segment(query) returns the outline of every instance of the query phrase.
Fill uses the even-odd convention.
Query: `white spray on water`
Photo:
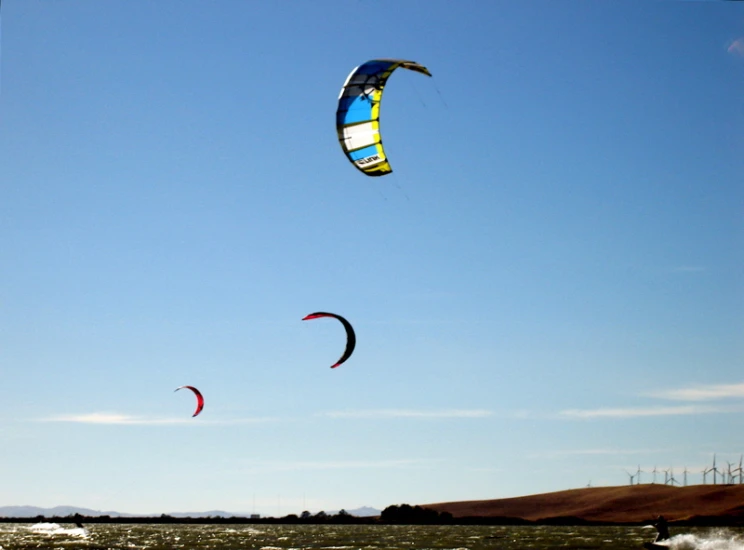
[[[36,533],[45,534],[50,536],[63,535],[81,537],[88,537],[88,533],[87,529],[78,527],[69,528],[65,528],[56,523],[44,522],[31,525],[28,529]]]
[[[688,534],[682,534],[674,536],[664,543],[669,546],[671,550],[744,550],[744,539],[724,529],[712,531],[704,535]]]

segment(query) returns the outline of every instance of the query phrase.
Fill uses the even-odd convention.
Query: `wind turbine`
[[[707,484],[706,477],[707,479],[707,474],[711,472],[712,470],[712,468],[704,468],[702,472],[703,478],[703,484]]]
[[[679,485],[679,482],[675,476],[674,478],[674,469],[673,467],[670,471],[669,480],[669,485],[675,486],[673,485]]]
[[[678,481],[675,479],[673,469],[672,467],[670,470],[671,473],[670,478],[670,485],[675,486],[673,485],[678,484]]]
[[[631,473],[624,469],[624,470],[629,477],[629,485],[631,485],[632,486],[634,484],[633,481],[635,477],[635,475]]]
[[[640,465],[639,464],[637,469],[636,476],[636,484],[639,485],[641,484],[641,479],[640,474],[644,472],[640,469]]]
[[[654,485],[656,482],[657,468],[655,465],[653,470],[652,471],[653,477],[653,481]]]
[[[721,472],[716,468],[716,456],[714,452],[713,459],[713,465],[710,471],[713,473],[713,484],[716,485],[717,483],[717,474]]]
[[[683,473],[683,485],[686,487],[688,484],[688,470],[686,466],[685,467]]]
[[[665,479],[664,484],[667,485],[669,484],[669,469],[664,469],[666,470],[663,470],[665,477]]]

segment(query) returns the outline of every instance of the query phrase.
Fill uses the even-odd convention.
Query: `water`
[[[642,543],[651,540],[655,533],[652,529],[635,527],[471,526],[385,526],[363,525],[177,525],[113,524],[91,524],[85,529],[76,528],[73,524],[40,523],[36,524],[0,524],[0,550],[38,549],[81,550],[181,549],[244,550],[544,550],[552,549],[583,550],[597,549],[606,550],[624,549],[642,550]],[[673,528],[670,550],[744,550],[744,529]]]

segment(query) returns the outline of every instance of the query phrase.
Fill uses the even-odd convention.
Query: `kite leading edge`
[[[188,385],[184,385],[177,388],[173,391],[177,391],[185,388],[191,390],[195,394],[197,401],[197,406],[195,411],[191,417],[196,417],[202,410],[204,406],[204,399],[200,391],[196,388]]]
[[[345,329],[347,336],[347,341],[345,349],[341,357],[330,368],[336,368],[347,360],[351,355],[354,350],[356,342],[355,333],[351,324],[343,317],[336,314],[324,312],[316,312],[306,316],[301,320],[309,320],[324,317],[331,317],[336,319],[341,322]]]

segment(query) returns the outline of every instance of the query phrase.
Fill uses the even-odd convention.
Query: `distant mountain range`
[[[32,506],[2,506],[0,510],[0,517],[32,518],[37,516],[50,517],[65,517],[77,514],[90,517],[106,516],[115,517],[144,517],[148,514],[131,514],[112,511],[102,511],[70,506],[59,506],[51,508],[44,508]],[[210,510],[212,511],[198,512],[172,513],[166,514],[172,517],[179,518],[190,517],[194,518],[205,517],[249,517],[250,513],[235,513],[219,510]],[[359,517],[367,517],[380,515],[381,511],[367,506],[351,510],[345,510],[351,515]],[[330,515],[336,514],[338,512],[325,512]]]
[[[353,516],[360,517],[366,517],[379,516],[381,513],[381,511],[377,509],[370,507],[364,506],[359,508],[351,510],[346,510],[346,512]],[[330,515],[335,515],[340,511],[325,512]]]
[[[112,517],[133,517],[133,514],[123,514],[116,512],[100,511],[77,507],[69,506],[59,506],[51,508],[44,508],[32,506],[5,506],[0,508],[0,517],[16,517],[20,518],[41,516],[48,517],[65,517],[71,515],[79,514],[85,516],[99,516],[108,515]]]

